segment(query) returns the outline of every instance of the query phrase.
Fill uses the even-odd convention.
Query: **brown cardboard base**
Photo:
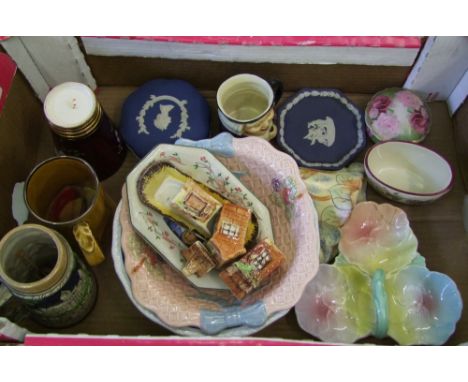
[[[419,241],[419,251],[426,258],[428,267],[432,270],[447,274],[456,282],[464,300],[468,299],[468,235],[463,231],[462,208],[464,192],[460,171],[457,163],[452,124],[445,102],[430,103],[433,118],[432,131],[423,145],[430,147],[445,157],[453,167],[456,175],[453,191],[429,206],[411,206],[397,205],[407,212],[413,229]],[[25,106],[21,99],[21,94],[27,98],[24,93],[25,89],[18,89],[19,96],[12,95],[8,106],[15,109],[14,116],[0,119],[2,155],[2,186],[1,202],[3,219],[1,223],[2,233],[13,226],[9,210],[11,189],[14,181],[22,180],[35,161],[45,158],[54,154],[50,135],[40,114],[40,107],[31,98]],[[134,307],[126,295],[115,273],[110,253],[111,226],[106,235],[106,261],[94,269],[99,285],[98,299],[95,308],[86,319],[73,327],[53,331],[59,333],[116,334],[124,336],[147,335],[170,335],[171,333],[147,319]],[[295,339],[312,339],[309,335],[300,329],[293,309],[283,318],[256,334],[257,337],[263,337]],[[101,87],[98,92],[98,97],[109,116],[118,124],[121,105],[126,97],[135,87]],[[111,178],[104,182],[104,187],[115,201],[119,202],[121,189],[127,174],[139,160],[129,152],[122,168]],[[447,343],[452,345],[468,341],[468,310],[465,309],[456,331]],[[213,133],[218,130],[215,103],[215,91],[202,92],[207,97],[213,112]],[[350,98],[360,106],[364,108],[371,95],[351,94]],[[47,333],[51,331],[32,322],[20,322],[33,332]],[[368,199],[381,203],[390,202],[368,188]],[[382,341],[371,338],[360,341],[386,344],[395,344],[390,338]],[[5,133],[6,127],[12,131],[15,125],[20,131],[14,134]],[[361,161],[365,153],[361,153]],[[223,78],[228,74],[223,72]]]

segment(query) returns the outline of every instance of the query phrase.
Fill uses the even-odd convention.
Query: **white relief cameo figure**
[[[153,121],[154,126],[161,131],[164,131],[168,128],[172,121],[170,114],[171,110],[177,106],[180,111],[180,119],[177,131],[169,138],[174,139],[181,138],[184,132],[190,130],[188,122],[189,117],[187,107],[187,100],[181,100],[169,95],[162,95],[160,96],[150,95],[149,99],[144,103],[136,118],[138,125],[138,134],[142,134],[151,135],[145,123],[146,114],[151,108],[159,106],[159,111]],[[174,104],[162,104],[162,102],[171,102]]]
[[[154,121],[154,126],[158,129],[162,131],[165,131],[171,123],[172,119],[169,114],[169,112],[175,107],[172,105],[166,105],[160,104],[160,111],[157,115]]]
[[[326,119],[319,119],[309,122],[307,126],[309,130],[307,135],[303,138],[310,140],[310,145],[314,145],[317,141],[318,142],[328,147],[332,146],[335,140],[335,126],[332,118],[327,116]]]

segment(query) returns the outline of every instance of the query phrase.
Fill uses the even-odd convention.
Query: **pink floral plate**
[[[399,140],[408,141],[416,143],[420,142],[429,134],[431,121],[429,107],[418,95],[409,90],[397,88],[390,88],[381,91],[374,95],[367,105],[365,113],[365,119],[369,136],[374,142],[378,142],[392,140]]]
[[[199,328],[203,334],[216,334],[233,327],[249,327],[249,331],[244,333],[251,334],[262,328],[265,322],[274,322],[270,318],[274,315],[279,318],[278,312],[287,311],[297,303],[306,285],[317,273],[319,262],[319,237],[316,211],[301,179],[297,165],[291,157],[277,150],[263,139],[252,137],[237,139],[229,137],[230,146],[234,155],[230,157],[216,156],[231,172],[239,175],[242,182],[268,208],[271,219],[275,244],[281,249],[287,258],[285,271],[273,278],[269,284],[246,298],[242,302],[238,302],[229,291],[217,289],[201,289],[196,287],[160,257],[156,253],[136,232],[131,223],[126,188],[123,189],[121,214],[122,242],[126,271],[130,279],[133,297],[142,306],[153,313],[165,324],[172,328],[191,327]]]

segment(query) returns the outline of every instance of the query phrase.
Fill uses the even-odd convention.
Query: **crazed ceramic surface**
[[[135,167],[127,177],[126,183],[128,196],[131,222],[136,231],[176,269],[182,270],[184,263],[180,252],[187,247],[171,230],[167,225],[162,215],[142,203],[138,195],[137,183],[140,176],[149,165],[159,163],[168,163],[186,175],[209,187],[229,200],[246,208],[250,208],[257,218],[258,228],[258,239],[274,239],[268,209],[225,167],[210,153],[204,149],[171,145],[160,145],[150,153]],[[217,271],[213,271],[200,278],[194,275],[187,277],[193,284],[200,288],[221,289],[228,289],[218,276]]]
[[[317,272],[319,260],[319,241],[317,216],[311,200],[300,177],[296,163],[288,156],[278,151],[261,138],[234,139],[233,144],[236,155],[231,158],[219,158],[231,171],[244,174],[241,179],[247,188],[254,191],[257,198],[269,208],[275,244],[283,251],[287,259],[284,272],[271,280],[270,284],[256,292],[241,302],[243,307],[250,306],[262,300],[268,317],[291,308],[299,299],[307,282],[311,280]],[[191,285],[184,277],[175,271],[154,252],[133,230],[125,202],[125,190],[124,190],[121,216],[122,232],[122,245],[127,273],[131,281],[133,294],[138,303],[154,313],[166,324],[173,327],[195,326],[200,327],[201,309],[216,311],[238,305],[230,292],[219,290],[201,290]],[[256,332],[253,328],[250,333]]]

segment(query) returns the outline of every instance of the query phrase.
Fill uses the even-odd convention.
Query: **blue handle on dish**
[[[207,150],[216,155],[228,157],[233,157],[235,153],[232,140],[233,140],[233,136],[227,132],[223,132],[212,138],[195,141],[183,138],[179,138],[175,143],[176,145],[192,147],[202,148]]]
[[[235,306],[226,308],[219,311],[201,310],[200,327],[203,332],[211,335],[216,334],[225,329],[240,326],[259,327],[265,323],[267,319],[267,312],[263,301],[258,301],[255,303],[246,307]]]
[[[381,269],[377,269],[375,273],[372,276],[371,284],[373,301],[376,320],[373,330],[373,335],[378,338],[384,338],[387,334],[389,323],[388,311],[387,294],[385,288],[385,272]]]

